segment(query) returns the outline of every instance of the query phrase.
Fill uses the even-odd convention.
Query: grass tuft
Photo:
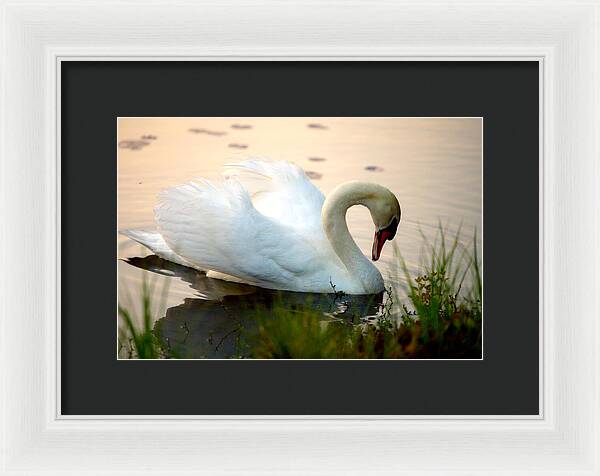
[[[141,301],[142,306],[141,319],[142,325],[138,326],[132,312],[119,303],[118,306],[118,314],[122,321],[119,328],[119,356],[124,354],[127,358],[134,359],[154,359],[167,358],[172,357],[161,348],[158,335],[153,331],[153,327],[155,311],[152,305],[152,298],[155,285],[154,281],[148,282],[144,273],[142,281],[142,288]],[[168,292],[168,280],[167,285],[163,288],[160,309],[164,309],[164,305]]]
[[[406,284],[404,288],[411,305],[412,311],[406,305],[402,307],[400,333],[406,335],[400,340],[405,341],[410,335],[410,345],[403,347],[408,357],[429,357],[476,358],[481,356],[482,302],[482,283],[479,265],[476,232],[473,238],[473,247],[470,251],[460,245],[460,229],[452,240],[448,243],[445,230],[440,226],[436,243],[432,244],[424,238],[428,257],[422,274],[416,277],[411,277],[407,264],[395,246],[396,259],[404,275]]]

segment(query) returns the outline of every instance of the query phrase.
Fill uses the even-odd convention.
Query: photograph
[[[483,309],[483,117],[118,117],[116,125],[117,195],[116,247],[118,300],[116,315],[116,352],[118,360],[141,359],[484,359],[482,335]]]

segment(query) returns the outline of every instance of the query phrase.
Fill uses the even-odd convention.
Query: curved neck
[[[322,208],[322,222],[324,230],[335,252],[349,272],[358,277],[372,272],[374,267],[370,261],[362,252],[351,236],[346,221],[346,212],[353,205],[363,205],[369,207],[369,201],[373,196],[375,184],[363,182],[346,182],[335,188],[327,197]]]

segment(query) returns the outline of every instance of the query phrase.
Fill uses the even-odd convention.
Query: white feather
[[[228,167],[228,173],[222,182],[215,183],[202,179],[162,191],[159,203],[155,208],[155,217],[159,232],[170,250],[185,261],[192,263],[198,268],[232,276],[240,280],[263,287],[296,290],[307,290],[314,287],[315,274],[321,274],[324,256],[332,252],[320,226],[320,216],[323,196],[308,180],[301,169],[285,162],[272,163],[251,161]],[[241,183],[245,178],[260,176],[263,183],[254,191],[254,203],[248,191]],[[320,236],[314,236],[314,230],[315,224],[320,227]],[[291,200],[295,193],[300,200]],[[268,207],[270,202],[278,205]]]
[[[314,186],[300,167],[285,161],[274,162],[261,160],[249,160],[239,164],[226,164],[224,175],[227,179],[234,178],[241,182],[246,190],[250,193],[254,207],[262,214],[291,227],[322,232],[321,219],[321,210],[325,198],[321,191]]]
[[[145,246],[158,256],[169,261],[189,267],[194,267],[198,269],[193,263],[187,262],[169,248],[164,239],[159,233],[140,230],[129,230],[121,230],[120,233]]]

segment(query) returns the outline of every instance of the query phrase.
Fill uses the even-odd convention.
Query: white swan
[[[384,281],[379,271],[360,250],[350,235],[345,218],[346,212],[352,205],[364,205],[369,209],[376,228],[372,251],[372,261],[378,260],[385,241],[394,238],[401,215],[399,203],[393,193],[384,187],[373,183],[353,181],[338,185],[326,198],[311,182],[300,167],[284,161],[275,162],[253,160],[225,166],[224,181],[216,183],[200,179],[161,192],[154,214],[159,233],[125,229],[122,233],[145,246],[162,258],[207,272],[209,276],[247,283],[265,288],[305,292],[332,293],[332,282],[337,290],[350,294],[372,294],[384,291]]]

